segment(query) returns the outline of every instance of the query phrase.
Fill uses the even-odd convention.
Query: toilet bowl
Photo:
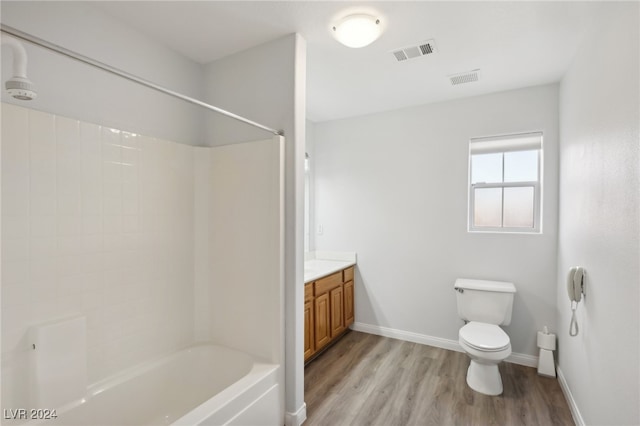
[[[513,283],[493,281],[465,279],[457,279],[454,287],[457,292],[457,300],[458,314],[466,323],[459,331],[459,343],[461,347],[470,357],[470,363],[466,376],[467,383],[473,390],[488,395],[500,395],[503,391],[502,380],[497,366],[511,354],[510,338],[499,325],[510,325],[515,289]]]
[[[500,395],[503,391],[503,386],[498,368],[498,364],[507,358],[511,353],[510,339],[502,329],[496,325],[477,322],[469,322],[459,330],[459,343],[471,359],[466,378],[468,385],[475,391],[488,395]]]

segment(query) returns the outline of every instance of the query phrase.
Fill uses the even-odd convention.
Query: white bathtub
[[[90,387],[86,397],[58,409],[56,419],[31,422],[28,424],[76,426],[103,425],[107,426],[128,425],[273,425],[282,424],[282,412],[278,384],[278,365],[259,362],[248,355],[225,347],[207,344],[196,345],[165,357],[135,367]]]

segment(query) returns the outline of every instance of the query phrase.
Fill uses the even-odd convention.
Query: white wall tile
[[[32,301],[35,302],[52,302],[57,297],[58,293],[58,287],[57,282],[51,279],[45,279],[47,280],[40,281],[32,280],[30,286]]]
[[[3,258],[8,261],[28,261],[30,252],[29,247],[29,239],[25,237],[21,238],[7,238],[3,239],[2,247],[3,253]]]
[[[50,258],[39,258],[31,259],[29,266],[29,286],[33,283],[52,281],[56,279],[58,268],[58,256]]]
[[[2,290],[2,298],[10,301],[11,306],[22,306],[30,304],[32,299],[32,295],[30,286],[27,286],[21,283],[13,284],[3,283]]]
[[[57,201],[57,210],[58,214],[68,216],[73,216],[77,217],[81,215],[82,209],[80,186],[78,179],[73,184],[69,184],[64,186],[58,186],[59,195]]]
[[[121,143],[123,148],[139,149],[138,148],[139,142],[139,137],[137,134],[130,132],[123,131],[122,133],[121,131]]]
[[[81,121],[80,120],[79,125],[81,144],[81,149],[83,157],[89,155],[101,156],[101,137],[102,127],[98,125]]]
[[[30,219],[30,225],[29,225],[31,237],[55,237],[57,232],[57,220],[56,216],[52,215],[45,215],[31,214]]]
[[[24,215],[14,215],[4,214],[3,210],[2,221],[3,225],[2,234],[2,240],[9,239],[27,237],[29,236],[29,216],[25,211]],[[2,194],[3,204],[3,208],[10,200],[5,197],[4,190]],[[5,179],[3,175],[3,183]]]
[[[75,216],[64,215],[60,213],[57,216],[57,235],[61,237],[80,236],[82,233],[82,229],[83,225],[81,216]]]
[[[101,216],[103,213],[102,184],[94,184],[84,181],[82,189],[82,211],[84,215]]]
[[[22,260],[14,261],[5,260],[4,254],[3,253],[2,276],[2,283],[8,285],[24,285],[29,279],[29,261]],[[10,304],[10,300],[5,300],[3,297],[2,304]]]
[[[73,281],[74,277],[81,274],[82,268],[81,259],[80,255],[59,255],[56,259],[56,275],[59,280],[59,282],[64,281],[68,282]],[[71,289],[67,288],[67,293],[74,293],[77,291],[82,291],[82,286],[81,283]]]
[[[14,187],[7,187],[3,183],[9,179],[5,177],[4,168],[5,170],[4,164],[5,162],[3,157],[3,178],[2,197],[5,202],[2,203],[2,210],[3,216],[19,216],[28,215],[29,207],[29,194],[28,187],[29,185],[28,176],[25,180],[22,185],[18,184]]]
[[[123,187],[122,208],[122,213],[125,215],[139,215],[139,200],[137,186],[127,184]]]
[[[56,160],[57,168],[57,215],[78,216],[81,214],[81,175],[82,156],[80,138],[80,126],[78,121],[62,117],[56,117],[56,138],[57,156]]]
[[[56,163],[56,147],[55,116],[34,110],[29,110],[29,123],[28,127],[29,143],[29,156],[30,186],[29,190],[31,209],[31,214],[48,215],[55,215],[57,206],[56,193],[57,170]]]
[[[56,256],[58,252],[58,240],[54,237],[31,237],[30,240],[30,259],[46,258],[50,258]],[[3,231],[4,234],[4,228]]]
[[[193,340],[193,274],[192,269],[193,221],[193,148],[11,105],[2,105],[2,359],[3,369],[2,394],[18,406],[27,406],[26,395],[15,391],[17,379],[25,376],[23,347],[28,327],[60,316],[80,313],[87,317],[88,369],[90,380],[95,381],[162,352],[183,346]]]
[[[103,218],[103,231],[105,235],[111,234],[115,234],[116,236],[120,236],[122,231],[122,215],[116,214],[109,215],[105,215]]]
[[[103,230],[103,217],[100,215],[84,215],[82,218],[82,232],[84,236],[89,236],[93,235],[102,234]]]
[[[122,160],[122,151],[120,137],[120,131],[112,128],[102,127],[101,139],[102,143],[102,157],[103,161],[108,162],[106,161],[121,162]]]
[[[27,216],[29,211],[29,155],[28,132],[28,110],[20,108],[2,108],[2,130],[1,134],[2,144],[2,212],[3,216],[13,215],[18,217]],[[7,232],[2,232],[4,237]]]
[[[128,183],[137,182],[138,176],[138,165],[124,162],[121,166],[121,175],[123,183]]]
[[[80,234],[76,236],[59,236],[57,240],[58,240],[58,248],[57,252],[59,256],[79,255],[84,251],[83,242],[83,238]]]
[[[103,160],[103,179],[105,183],[108,182],[121,183],[123,178],[123,164],[119,161],[121,160],[115,161]]]
[[[137,233],[139,229],[138,225],[139,223],[139,219],[137,215],[123,215],[122,220],[123,218],[123,232],[126,233]]]

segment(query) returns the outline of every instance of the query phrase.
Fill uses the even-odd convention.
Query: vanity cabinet
[[[349,327],[354,321],[355,316],[354,307],[354,267],[350,267],[343,271],[344,275],[344,315],[345,327]]]
[[[314,311],[313,290],[312,286],[305,286],[304,320],[304,356],[305,360],[313,354],[315,349]]]
[[[308,360],[332,342],[341,336],[354,321],[354,289],[353,274],[354,268],[353,266],[305,284],[304,331],[304,360]]]
[[[345,330],[343,294],[343,285],[340,285],[329,292],[330,306],[330,312],[331,338],[337,337],[339,335]]]
[[[328,344],[331,338],[329,328],[329,321],[330,313],[328,292],[317,296],[314,300],[314,321],[315,343],[314,352],[322,348],[327,344]]]
[[[350,326],[354,321],[354,282],[352,279],[351,281],[344,283],[344,317],[345,327]]]

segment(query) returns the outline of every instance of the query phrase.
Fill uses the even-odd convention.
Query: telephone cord
[[[572,300],[571,305],[572,314],[571,318],[569,332],[570,336],[574,337],[578,335],[579,329],[578,324],[576,318],[576,311],[578,303]]]

